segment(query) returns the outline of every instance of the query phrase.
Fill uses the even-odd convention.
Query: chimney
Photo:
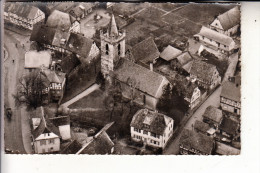
[[[150,70],[153,71],[153,63],[150,63]]]

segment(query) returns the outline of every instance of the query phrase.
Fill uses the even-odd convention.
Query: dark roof
[[[194,125],[194,129],[198,131],[202,131],[202,132],[206,133],[210,128],[209,124],[203,122],[198,120],[196,120]]]
[[[235,7],[222,14],[217,17],[218,20],[220,21],[221,25],[225,31],[239,24],[240,22],[240,11],[238,6]]]
[[[80,55],[81,56],[85,58],[87,58],[91,49],[91,47],[94,41],[92,39],[88,38],[87,38],[79,34],[73,33],[71,33],[68,40],[66,45],[66,49],[70,51]]]
[[[73,54],[68,56],[67,56],[63,58],[60,64],[61,64],[61,68],[64,73],[69,74],[73,69],[79,65],[80,65],[80,62],[78,58]]]
[[[230,46],[231,43],[235,41],[230,37],[224,34],[218,32],[209,28],[202,26],[202,27],[198,35],[205,36],[206,38],[211,39],[217,42],[227,46]]]
[[[46,25],[53,28],[57,28],[62,30],[63,28],[65,31],[69,31],[70,28],[75,21],[75,18],[71,16],[67,13],[56,10],[54,10],[50,15],[47,20]]]
[[[41,116],[41,121],[38,127],[34,130],[32,130],[32,134],[34,138],[35,139],[41,135],[41,134],[45,133],[49,133],[51,132],[59,136],[60,136],[59,129],[50,122],[48,118],[45,117],[44,111],[43,107],[38,107],[36,110],[36,116],[42,115]]]
[[[191,149],[195,149],[203,153],[204,154],[211,154],[213,150],[214,146],[214,140],[210,137],[200,133],[197,133],[193,131],[186,129],[184,129],[181,135],[180,142],[181,146],[182,144],[184,148]]]
[[[205,111],[203,115],[203,117],[205,117],[209,119],[215,121],[213,122],[221,123],[221,121],[223,117],[222,110],[221,110],[217,108],[212,106],[208,106]]]
[[[76,154],[82,147],[82,145],[76,140],[74,140],[68,144],[60,153],[61,154]]]
[[[240,154],[240,150],[228,145],[218,142],[216,142],[216,153],[222,155],[238,155]]]
[[[215,71],[217,71],[216,66],[207,63],[202,61],[194,60],[191,67],[190,72],[190,74],[194,75],[199,79],[206,81],[209,83],[211,83],[212,76],[213,76]]]
[[[152,62],[159,57],[160,53],[152,37],[150,37],[137,44],[132,48],[132,53],[134,57],[137,61],[140,61],[146,64]]]
[[[109,154],[111,153],[111,149],[114,147],[114,143],[111,140],[108,135],[104,130],[103,132],[99,134],[100,135],[94,137],[91,141],[83,146],[82,149],[78,151],[78,154]]]
[[[4,4],[5,8],[4,9],[5,12],[8,12],[16,14],[17,16],[29,19],[34,19],[36,16],[38,10],[39,10],[38,8],[31,5],[30,5],[23,3],[8,2]]]
[[[234,122],[233,120],[226,117],[224,117],[221,123],[219,128],[221,128],[219,129],[227,133],[232,135],[236,135],[237,131],[239,127],[239,122],[238,124],[235,120]]]
[[[70,117],[68,116],[57,116],[59,117],[50,118],[50,120],[54,125],[58,127],[59,126],[65,125],[69,125],[70,123]]]
[[[223,81],[222,87],[221,96],[234,101],[240,102],[241,100],[241,89],[240,84],[238,87],[235,83],[228,81],[224,82]]]
[[[181,93],[182,93],[184,97],[191,98],[193,94],[195,89],[198,87],[197,84],[193,83],[192,82],[188,80],[184,77],[180,75],[176,75],[179,76],[175,78],[176,82],[178,82],[180,86]]]
[[[44,44],[52,45],[53,40],[56,32],[56,30],[57,29],[48,27],[45,25],[36,25],[33,30],[30,37],[30,41],[35,41],[39,43]]]
[[[85,8],[85,7],[79,5],[70,10],[69,14],[74,17],[76,17],[74,18],[80,17],[84,14],[85,14],[84,8]],[[80,7],[84,7],[83,8],[82,8]]]
[[[151,111],[147,109],[140,109],[133,117],[130,126],[135,128],[144,130],[155,133],[159,135],[163,135],[164,132],[167,127],[168,124],[172,119],[163,114],[156,112]],[[146,124],[150,125],[148,126],[144,125]]]
[[[163,85],[167,83],[167,79],[161,75],[148,69],[123,58],[121,58],[116,69],[114,70],[113,75],[114,73],[116,79],[129,85],[133,85],[138,89],[152,96],[157,98],[158,96],[158,92],[163,86]]]

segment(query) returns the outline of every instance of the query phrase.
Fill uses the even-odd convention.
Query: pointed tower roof
[[[108,28],[109,30],[109,36],[118,36],[118,31],[115,19],[114,14],[112,14],[110,23],[110,27]]]

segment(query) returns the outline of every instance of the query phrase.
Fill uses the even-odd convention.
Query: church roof
[[[118,36],[119,32],[118,34],[118,31],[115,19],[114,15],[112,13],[109,29],[108,27],[109,31],[109,36],[113,36],[111,37],[115,36]]]

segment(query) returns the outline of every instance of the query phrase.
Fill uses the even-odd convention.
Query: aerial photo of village
[[[4,148],[6,154],[82,154],[91,155],[95,154],[128,155],[239,155],[241,151],[240,127],[241,105],[241,79],[240,4],[152,3],[96,3],[74,2],[6,2],[4,6],[3,59],[3,85],[4,107],[3,113],[4,125]]]

